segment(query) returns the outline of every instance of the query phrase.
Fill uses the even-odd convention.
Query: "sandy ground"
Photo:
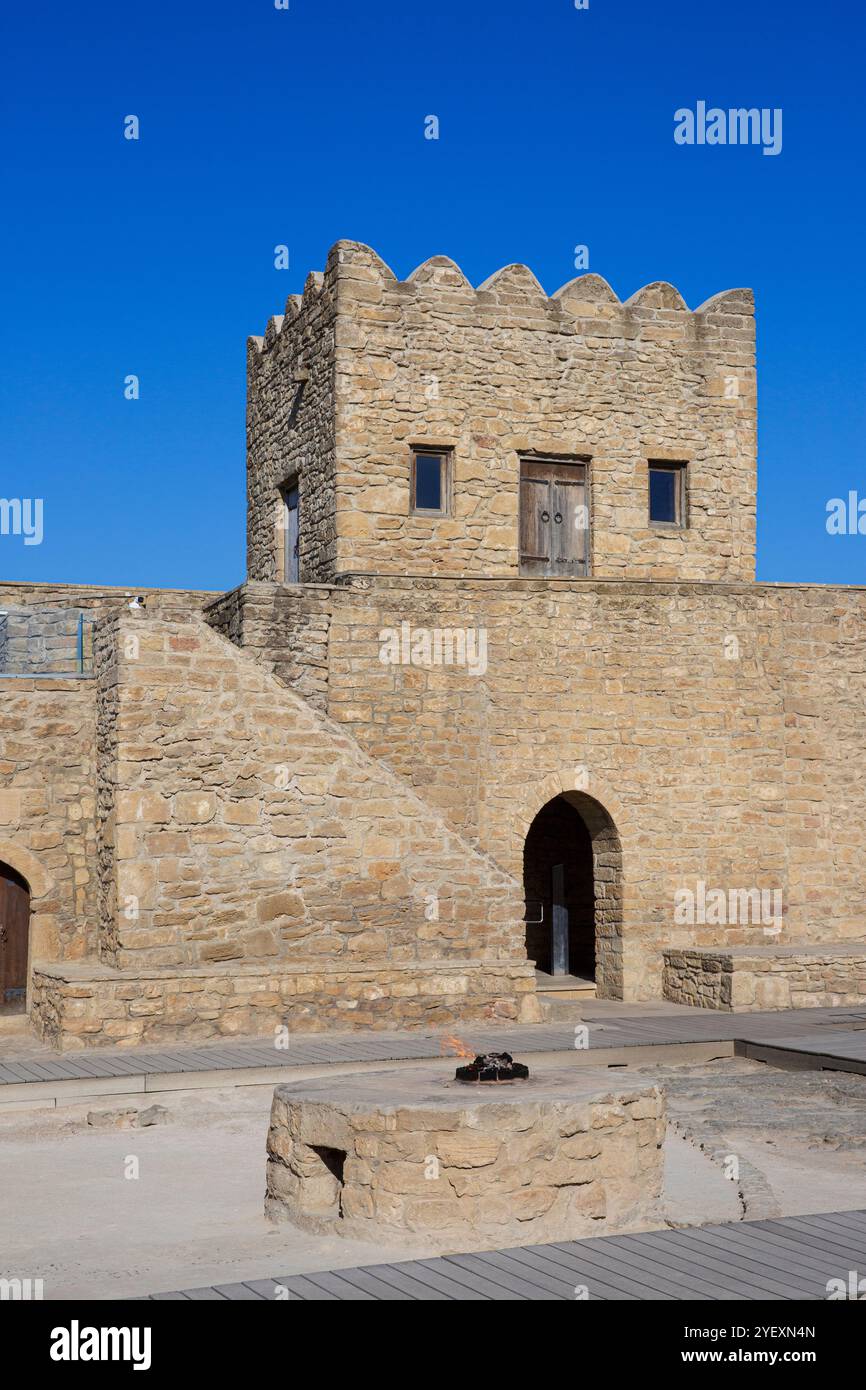
[[[412,1257],[404,1248],[308,1235],[286,1225],[271,1226],[262,1215],[265,1140],[272,1087],[250,1087],[163,1094],[155,1099],[169,1110],[167,1122],[150,1128],[98,1129],[87,1125],[87,1110],[144,1109],[153,1099],[112,1097],[55,1111],[10,1113],[0,1117],[0,1224],[1,1277],[43,1278],[46,1298],[111,1298]],[[686,1120],[691,1134],[711,1153],[720,1146],[748,1158],[766,1179],[785,1214],[866,1206],[865,1136],[866,1078],[830,1078],[830,1074],[778,1073],[751,1063],[730,1061],[705,1066],[642,1070],[667,1086],[671,1113]],[[673,1225],[740,1220],[744,1207],[717,1160],[672,1131],[666,1143],[665,1217]]]
[[[111,1298],[399,1258],[402,1251],[339,1238],[323,1238],[266,1222],[263,1213],[266,1137],[272,1087],[262,1086],[180,1093],[157,1099],[169,1110],[168,1122],[148,1128],[100,1130],[87,1125],[87,1112],[144,1107],[141,1096],[108,1098],[52,1112],[23,1112],[0,1120],[0,1190],[15,1197],[0,1204],[0,1248],[4,1274],[44,1279],[44,1298]]]
[[[866,1076],[834,1072],[776,1070],[760,1063],[730,1059],[702,1065],[638,1069],[635,1073],[653,1078],[666,1089],[669,1116],[710,1152],[739,1159],[743,1172],[747,1219],[866,1208]]]

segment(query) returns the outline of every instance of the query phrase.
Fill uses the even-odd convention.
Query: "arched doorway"
[[[597,982],[599,993],[613,998],[622,996],[621,930],[622,906],[622,854],[614,822],[601,804],[585,792],[569,791],[553,798],[535,815],[524,844],[524,882],[527,955],[543,973]]]
[[[30,888],[23,876],[4,862],[0,862],[0,1014],[23,1013],[26,1008],[26,998],[30,919]]]

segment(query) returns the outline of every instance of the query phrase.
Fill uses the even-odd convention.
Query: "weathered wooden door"
[[[550,576],[586,575],[588,571],[589,547],[589,520],[586,464],[525,459],[521,461],[520,482],[520,572],[527,575]]]
[[[568,975],[570,971],[569,948],[569,914],[565,890],[565,865],[556,863],[552,866],[551,877],[552,916],[551,927],[551,974],[555,976]]]
[[[23,1012],[26,1006],[26,995],[30,910],[30,894],[25,879],[7,865],[0,863],[0,1013]]]
[[[284,521],[285,537],[284,583],[297,583],[299,579],[299,488],[297,484],[293,484],[284,489],[283,496],[285,511]]]

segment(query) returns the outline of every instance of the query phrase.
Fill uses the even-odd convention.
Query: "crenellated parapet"
[[[325,272],[312,272],[307,278],[303,295],[290,295],[283,314],[269,319],[264,337],[249,339],[259,352],[271,349],[283,331],[292,332],[297,320],[309,318],[325,287],[336,296],[342,283],[353,297],[371,300],[377,290],[394,290],[408,303],[414,292],[420,295],[441,293],[444,299],[454,295],[481,308],[493,305],[517,310],[546,311],[554,318],[567,315],[574,319],[627,317],[645,312],[670,311],[692,317],[722,316],[747,319],[755,316],[752,290],[740,288],[719,292],[691,311],[679,290],[667,281],[654,281],[636,290],[627,300],[621,300],[603,277],[591,272],[581,274],[548,295],[530,268],[520,263],[505,265],[475,287],[454,260],[440,254],[426,259],[402,281],[372,248],[357,242],[339,241],[330,251]],[[368,294],[360,293],[366,285]]]

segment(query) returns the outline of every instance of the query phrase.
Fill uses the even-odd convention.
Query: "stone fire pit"
[[[653,1223],[662,1186],[663,1092],[647,1084],[611,1085],[609,1073],[562,1068],[522,1083],[469,1086],[420,1068],[393,1072],[283,1084],[275,1089],[268,1140],[266,1214],[273,1220],[286,1220],[309,1230],[370,1239],[417,1242],[464,1251],[636,1229]]]

